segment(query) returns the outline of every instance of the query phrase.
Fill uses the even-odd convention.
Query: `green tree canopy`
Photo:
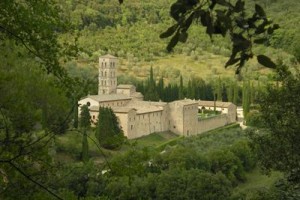
[[[96,137],[98,140],[101,146],[108,149],[114,149],[118,148],[123,144],[124,140],[124,135],[123,131],[119,125],[118,119],[117,118],[112,109],[107,107],[100,107],[99,110],[98,122],[97,124]]]

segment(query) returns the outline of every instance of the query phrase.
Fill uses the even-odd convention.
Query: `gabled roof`
[[[183,106],[197,104],[199,103],[194,100],[188,99],[184,99],[182,100],[178,100],[171,102],[169,103],[171,104],[175,104],[173,103],[178,104],[179,104]]]
[[[233,103],[229,102],[224,102],[216,101],[216,107],[227,108],[231,105],[235,105]],[[201,106],[215,107],[214,106],[214,101],[198,101],[198,105]]]
[[[137,109],[126,107],[111,107],[115,114],[116,113],[127,113],[131,111],[131,110],[135,110]],[[90,111],[99,112],[99,106],[93,106],[89,107],[89,109]]]
[[[100,56],[100,58],[107,58],[112,59],[116,59],[118,58],[114,56],[109,54],[107,54],[103,56]]]
[[[82,100],[86,98],[90,98],[100,103],[101,102],[113,101],[122,100],[129,100],[132,98],[128,96],[123,94],[103,94],[101,95],[89,95],[81,99]]]
[[[128,84],[121,84],[117,86],[117,89],[130,89],[136,87],[134,85]]]

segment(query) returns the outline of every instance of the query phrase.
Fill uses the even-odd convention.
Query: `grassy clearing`
[[[149,135],[139,138],[132,140],[132,141],[136,142],[139,146],[144,147],[157,147],[168,141],[179,137],[179,136],[171,132],[163,132],[159,133],[153,133]]]
[[[110,158],[117,154],[123,153],[130,149],[130,144],[136,143],[138,147],[153,147],[155,148],[172,140],[180,137],[175,134],[170,132],[154,133],[137,139],[129,140],[129,144],[123,145],[121,149],[115,150],[108,150],[101,148],[99,149],[98,143],[95,137],[94,131],[89,131],[88,134],[89,154],[91,159],[98,163],[102,163],[106,161],[105,160],[104,155],[106,158]],[[70,131],[65,134],[56,137],[56,151],[57,149],[56,159],[61,162],[73,162],[80,161],[81,152],[82,144],[82,136],[80,132],[76,131]]]
[[[270,175],[268,175],[262,174],[261,170],[258,168],[256,168],[250,172],[246,174],[246,179],[248,180],[244,183],[239,184],[235,189],[234,187],[233,195],[235,194],[242,193],[246,193],[254,189],[263,188],[269,189],[276,181],[277,180],[283,177],[283,174],[279,172],[275,171],[271,172]]]

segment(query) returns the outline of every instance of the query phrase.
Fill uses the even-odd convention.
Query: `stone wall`
[[[220,114],[222,115],[217,115],[217,116],[205,119],[200,119],[199,117],[197,127],[197,132],[194,134],[199,134],[204,132],[218,128],[226,125],[229,124],[228,116],[225,114]]]
[[[166,130],[162,122],[165,120],[163,118],[165,117],[163,111],[158,111],[156,112],[144,113],[140,113],[135,115],[132,120],[134,124],[132,128],[134,131],[131,132],[129,139],[133,138],[137,138],[146,135],[148,135],[155,132],[159,132],[166,131]]]

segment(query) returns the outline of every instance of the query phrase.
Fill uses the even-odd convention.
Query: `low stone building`
[[[116,57],[109,55],[99,57],[99,80],[98,95],[89,95],[83,98],[78,102],[79,106],[79,112],[82,105],[88,105],[93,122],[96,124],[98,119],[99,107],[111,107],[116,115],[118,119],[125,136],[130,139],[136,138],[156,132],[171,131],[179,135],[189,136],[197,134],[226,125],[226,124],[235,122],[236,118],[236,107],[233,103],[223,102],[199,101],[187,99],[175,101],[170,103],[162,102],[157,102],[143,101],[143,95],[137,91],[134,85],[117,85],[116,70],[118,61]],[[223,114],[207,120],[198,118],[199,109],[214,109],[214,105],[216,105],[216,110],[220,110]]]

